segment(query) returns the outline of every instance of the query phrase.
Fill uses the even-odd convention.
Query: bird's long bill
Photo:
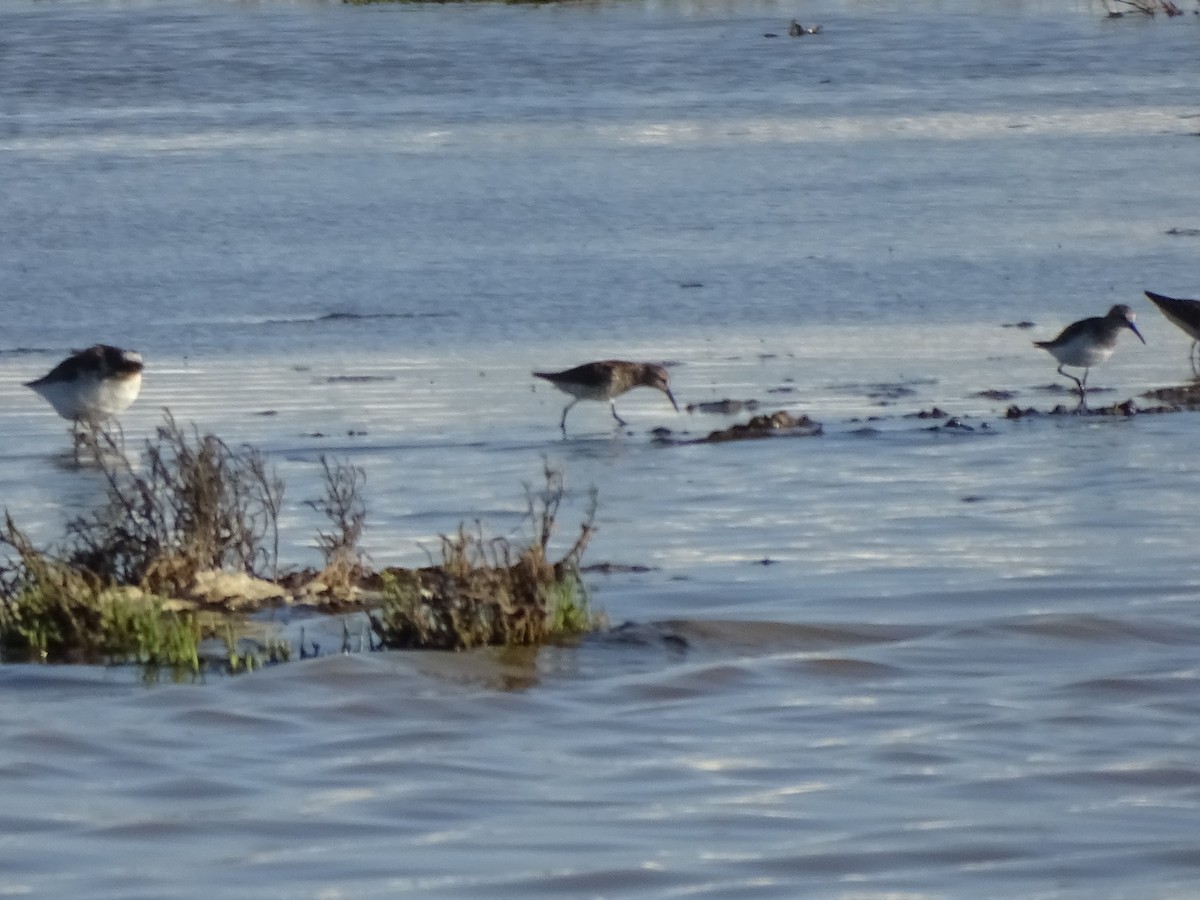
[[[1144,338],[1133,322],[1127,322],[1128,326],[1139,338],[1143,344],[1147,344]]]
[[[668,389],[664,391],[664,392],[672,404],[676,412],[678,412],[679,408],[677,403],[671,391]]]

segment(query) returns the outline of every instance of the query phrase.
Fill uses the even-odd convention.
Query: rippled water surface
[[[422,564],[440,534],[468,520],[512,534],[547,461],[567,472],[562,545],[597,488],[599,529],[588,551],[591,598],[619,628],[575,647],[516,652],[337,655],[342,623],[306,623],[325,655],[243,677],[147,686],[126,669],[0,666],[0,896],[101,897],[1193,897],[1200,888],[1198,415],[1004,418],[1005,408],[1070,404],[1050,357],[1029,344],[1120,301],[1136,308],[1146,347],[1129,335],[1091,378],[1093,407],[1191,381],[1187,339],[1140,292],[1200,296],[1196,146],[1200,16],[1106,19],[1099,3],[600,3],[581,6],[0,2],[0,492],[13,517],[43,542],[103,493],[96,472],[71,465],[65,424],[23,386],[75,347],[102,340],[143,351],[146,387],[122,424],[134,449],[170,409],[179,420],[264,448],[287,483],[282,554],[293,565],[313,564],[321,453],[350,460],[367,471],[368,551],[376,564]],[[618,401],[629,428],[616,430],[605,406],[581,403],[558,432],[564,397],[528,373],[611,356],[667,361],[681,406],[733,398],[810,415],[825,426],[820,437],[686,444],[747,416],[671,410],[662,395],[639,390]],[[824,25],[823,34],[788,38],[791,17]]]

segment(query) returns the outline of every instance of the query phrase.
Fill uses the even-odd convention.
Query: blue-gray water
[[[0,670],[0,895],[94,898],[420,896],[1191,897],[1200,889],[1200,733],[1196,415],[1003,420],[1004,407],[1069,403],[1049,356],[1029,343],[1120,301],[1135,306],[1147,347],[1128,336],[1091,378],[1096,406],[1191,380],[1187,338],[1141,297],[1142,289],[1200,297],[1197,160],[1200,16],[1105,19],[1100,3],[603,3],[569,7],[191,3],[105,4],[0,1],[0,490],[13,517],[44,541],[102,492],[95,473],[65,465],[66,427],[22,382],[41,375],[72,348],[102,340],[141,350],[149,363],[142,397],[122,420],[133,447],[171,410],[181,420],[266,449],[288,484],[282,557],[311,564],[320,453],[346,458],[367,470],[368,550],[376,563],[422,564],[440,533],[477,518],[502,534],[515,528],[545,458],[568,473],[563,543],[596,486],[599,528],[585,561],[616,566],[588,577],[593,601],[615,622],[637,623],[619,637],[535,653],[329,655],[239,678],[147,687],[125,670],[7,665]],[[663,447],[649,429],[696,438],[734,418],[672,411],[661,395],[639,390],[617,404],[631,428],[614,432],[604,406],[579,404],[564,441],[556,427],[566,400],[528,372],[612,356],[668,361],[681,404],[734,397],[812,415],[826,425],[820,438]],[[970,431],[905,416],[937,406],[960,416]],[[824,25],[822,35],[788,38],[791,17]]]

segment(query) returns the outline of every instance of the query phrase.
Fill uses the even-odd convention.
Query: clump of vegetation
[[[244,671],[293,658],[291,645],[246,618],[269,604],[299,602],[325,608],[366,610],[383,647],[461,649],[486,645],[528,645],[575,636],[596,626],[579,574],[579,561],[591,535],[595,492],[576,540],[559,561],[551,561],[547,553],[565,491],[562,473],[546,465],[544,490],[528,490],[530,542],[518,545],[505,538],[487,538],[479,525],[442,538],[442,562],[420,569],[372,573],[358,545],[365,527],[364,471],[323,457],[325,496],[309,504],[329,521],[316,535],[325,564],[321,571],[278,576],[278,521],[284,486],[254,448],[233,449],[214,436],[180,428],[169,415],[134,467],[104,434],[92,438],[92,452],[108,490],[98,509],[69,521],[63,546],[49,551],[35,547],[7,514],[0,532],[0,658],[71,662],[129,663],[197,672],[214,657],[206,648],[224,646],[216,661],[227,671]]]
[[[106,583],[141,586],[153,591],[170,593],[185,589],[199,571],[233,570],[264,578],[276,574],[278,543],[277,521],[283,494],[283,483],[268,469],[262,453],[248,446],[235,450],[213,435],[188,434],[168,413],[154,440],[146,442],[143,465],[137,469],[103,435],[94,438],[93,454],[108,486],[106,501],[98,510],[68,522],[66,559],[75,567]]]
[[[164,598],[111,586],[90,573],[37,550],[6,514],[4,527],[0,532],[0,544],[10,556],[0,568],[0,655],[7,658],[60,662],[97,663],[135,663],[145,666],[198,671],[202,631],[194,613],[165,609]]]
[[[322,454],[320,461],[323,468],[325,489],[324,497],[318,501],[309,501],[309,505],[324,515],[330,522],[330,530],[317,532],[317,543],[324,559],[324,567],[315,579],[325,585],[329,593],[344,599],[352,595],[355,588],[368,573],[363,553],[358,546],[365,525],[366,511],[362,490],[365,484],[365,472],[361,468],[340,462],[331,462]]]
[[[488,645],[525,645],[568,639],[597,628],[601,621],[590,612],[578,565],[591,536],[596,506],[594,489],[577,539],[558,561],[550,560],[547,548],[554,531],[565,488],[562,472],[547,465],[544,470],[545,488],[537,494],[527,487],[528,507],[525,519],[533,532],[529,541],[519,547],[505,537],[487,537],[478,523],[472,532],[461,526],[454,535],[441,537],[441,562],[421,569],[389,569],[381,573],[382,605],[371,617],[372,626],[384,647],[459,650]]]

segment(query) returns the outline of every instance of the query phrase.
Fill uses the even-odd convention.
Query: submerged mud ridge
[[[1182,412],[1188,408],[1178,405],[1160,405],[1141,407],[1131,398],[1121,402],[1099,407],[1076,406],[1070,407],[1060,404],[1049,410],[1042,411],[1032,407],[1022,408],[1014,403],[1004,412],[1004,419],[1017,420],[1040,416],[1055,417],[1131,417],[1142,415]]]
[[[773,413],[754,416],[744,423],[737,423],[726,428],[713,431],[703,438],[676,438],[669,429],[662,428],[654,431],[655,440],[659,443],[669,445],[701,444],[760,439],[772,437],[809,437],[823,434],[823,425],[804,414],[797,417],[786,411],[780,410]]]
[[[1160,388],[1145,392],[1142,396],[1148,399],[1163,401],[1178,409],[1191,411],[1200,410],[1200,382],[1194,382],[1189,384]]]
[[[1043,417],[1128,417],[1200,410],[1200,380],[1193,383],[1150,390],[1140,395],[1142,399],[1160,402],[1141,405],[1133,398],[1100,406],[1089,406],[1079,402],[1073,405],[1059,403],[1047,409],[1011,403],[997,418],[1015,420]],[[779,410],[768,414],[759,414],[699,438],[680,437],[668,428],[656,428],[652,433],[656,442],[665,445],[688,445],[761,439],[771,437],[810,437],[825,434],[824,425],[803,413]],[[972,416],[954,414],[937,406],[912,412],[870,416],[865,421],[879,423],[895,419],[930,421],[934,422],[922,430],[968,432],[993,428],[987,420],[972,421]],[[758,400],[726,400],[688,405],[687,410],[715,414],[735,414],[742,411],[754,411],[762,405]],[[984,389],[972,395],[977,398],[996,401],[1014,401],[1018,392],[1002,389]],[[899,385],[888,395],[889,399],[902,396],[905,386]],[[1044,389],[1056,393],[1065,393],[1067,389],[1051,384]],[[1089,394],[1111,392],[1110,388],[1089,389]],[[848,424],[861,425],[865,419],[855,417],[848,420]],[[875,399],[877,395],[872,384],[869,396]],[[876,433],[877,429],[868,427],[867,432]]]

